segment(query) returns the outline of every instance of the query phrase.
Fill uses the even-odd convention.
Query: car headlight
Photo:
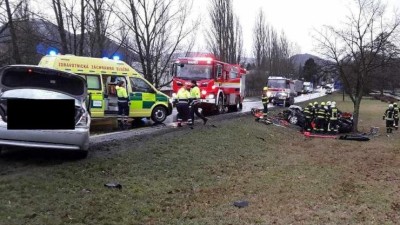
[[[209,99],[214,99],[215,98],[214,94],[210,94],[206,97]]]
[[[83,113],[81,117],[78,122],[77,121],[76,127],[88,127],[89,119],[90,118],[87,112]]]

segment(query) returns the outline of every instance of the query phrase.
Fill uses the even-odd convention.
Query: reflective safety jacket
[[[323,118],[325,119],[327,115],[327,111],[324,107],[320,107],[316,109],[316,117],[319,118]]]
[[[263,89],[262,98],[262,103],[266,103],[269,102],[269,98],[268,98],[267,94],[268,87],[264,87]],[[265,90],[266,88],[267,90]]]
[[[125,87],[116,86],[118,101],[127,101],[128,99],[127,91]]]
[[[181,87],[177,93],[177,96],[178,102],[189,102],[189,100],[191,97],[190,92],[184,87],[182,87],[182,89]]]
[[[338,109],[335,107],[330,107],[330,110],[328,112],[328,116],[329,120],[337,120],[338,118]]]
[[[195,87],[191,88],[190,92],[191,98],[198,99],[200,99],[200,88],[197,86],[193,86]]]
[[[308,105],[308,106],[305,107],[303,111],[303,115],[304,114],[306,118],[312,118],[313,116],[313,106]]]
[[[394,109],[387,109],[385,112],[384,116],[386,120],[394,120]]]
[[[396,119],[400,117],[398,117],[399,115],[399,107],[395,107],[393,108],[394,110],[394,118]]]
[[[312,109],[314,110],[312,110],[313,118],[316,118],[317,116],[317,111],[319,107],[317,106],[319,105],[314,105]]]

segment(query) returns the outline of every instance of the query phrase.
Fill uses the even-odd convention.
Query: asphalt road
[[[168,117],[166,121],[162,124],[154,126],[154,125],[151,121],[145,120],[143,122],[142,127],[135,129],[128,130],[102,134],[94,135],[90,137],[90,144],[93,145],[100,144],[106,142],[119,140],[136,136],[142,136],[150,134],[157,132],[167,132],[176,127],[176,123],[173,122],[173,119],[176,118],[176,109],[174,109],[173,114]],[[231,113],[227,113],[219,115],[211,116],[210,122],[213,121],[221,120],[237,116],[238,115],[251,113],[250,112],[252,108],[262,108],[261,99],[256,97],[252,97],[244,100],[243,107],[242,111]],[[310,94],[302,95],[295,98],[295,103],[303,102],[308,100],[317,98],[326,95],[323,91]],[[202,125],[202,121],[195,121],[195,125]],[[280,107],[282,106],[273,106],[271,103],[268,108]]]

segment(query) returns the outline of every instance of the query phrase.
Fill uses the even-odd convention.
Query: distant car
[[[74,150],[79,157],[86,157],[88,153],[89,143],[89,131],[91,119],[90,114],[87,109],[88,98],[87,89],[87,85],[85,79],[77,75],[70,73],[36,66],[20,65],[6,66],[0,69],[0,149],[5,146],[15,146],[31,148],[63,149],[68,150]],[[62,101],[67,100],[71,106],[70,115],[75,114],[74,118],[70,117],[70,124],[75,125],[70,129],[8,129],[7,123],[11,116],[7,114],[7,101],[10,112],[12,100],[21,100],[21,99],[29,101],[34,104],[40,100],[57,100]],[[44,124],[46,119],[39,116],[33,116],[30,112],[35,113],[39,110],[27,108],[24,116],[20,121],[37,120],[41,120]],[[59,124],[68,118],[59,118]],[[54,118],[58,119],[56,115]],[[51,120],[47,117],[48,121]]]
[[[325,93],[328,94],[332,94],[332,89],[331,88],[327,88]]]

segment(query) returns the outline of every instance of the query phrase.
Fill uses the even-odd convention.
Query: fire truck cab
[[[174,100],[178,91],[183,86],[185,82],[190,82],[194,79],[201,91],[201,106],[205,111],[215,110],[219,113],[223,113],[229,111],[236,111],[242,108],[245,86],[245,75],[247,71],[239,65],[235,65],[226,63],[216,60],[212,57],[185,57],[181,58],[177,58],[172,65],[171,71],[173,79],[172,85],[173,87],[173,92],[172,96]]]
[[[269,98],[269,102],[271,102],[275,105],[279,104],[283,104],[285,106],[289,106],[294,104],[294,99],[297,95],[297,93],[295,89],[295,81],[292,80],[284,77],[269,76],[267,83],[268,91],[264,94]]]

